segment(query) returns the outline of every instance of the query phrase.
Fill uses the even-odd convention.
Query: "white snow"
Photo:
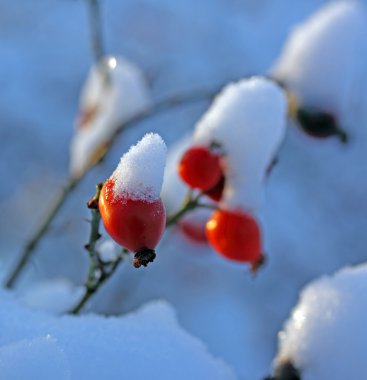
[[[149,91],[143,75],[138,67],[124,58],[111,56],[107,56],[99,63],[92,67],[81,94],[79,115],[76,121],[75,132],[70,149],[70,172],[75,177],[82,175],[90,166],[99,151],[104,149],[109,142],[116,129],[133,116],[149,107],[151,103]]]
[[[283,90],[275,83],[265,78],[259,77],[254,77],[227,85],[215,99],[212,105],[197,124],[194,136],[194,142],[208,146],[213,142],[220,143],[225,155],[224,172],[226,180],[222,203],[225,207],[234,208],[240,206],[252,212],[257,212],[262,205],[263,182],[267,169],[274,158],[284,137],[286,122],[286,99]]]
[[[27,380],[35,379],[44,380],[70,380],[72,379],[68,360],[64,352],[58,345],[56,340],[49,335],[27,340],[22,340],[0,347],[0,375],[2,379]]]
[[[297,368],[301,370],[303,380],[323,380],[327,379],[340,380],[359,378],[363,377],[367,370],[366,354],[367,350],[367,330],[365,324],[367,317],[367,306],[365,301],[367,289],[367,263],[356,267],[344,269],[332,276],[326,276],[313,282],[302,291],[299,303],[293,311],[291,317],[286,324],[284,331],[279,334],[280,345],[279,352],[275,364],[285,359],[290,359]]]
[[[111,239],[107,239],[100,242],[98,241],[96,249],[99,253],[99,257],[100,257],[102,261],[107,262],[116,260],[117,257],[121,254],[121,250],[122,250],[121,246],[116,243]]]
[[[20,298],[21,302],[31,308],[45,311],[56,314],[62,314],[66,311],[72,308],[72,306],[84,295],[84,287],[80,286],[77,286],[67,278],[59,277],[34,283],[27,288]]]
[[[116,196],[122,196],[127,193],[131,199],[139,199],[152,202],[159,198],[163,182],[165,164],[166,160],[167,148],[163,140],[158,134],[152,133],[148,133],[135,145],[130,147],[129,151],[122,156],[118,165],[111,177],[114,181],[114,191]]]
[[[0,303],[0,323],[2,330],[0,337],[0,375],[2,379],[26,380],[41,379],[74,380],[84,379],[97,380],[102,378],[111,380],[125,378],[129,379],[144,380],[148,378],[164,380],[210,379],[215,380],[233,380],[237,379],[233,370],[221,360],[210,355],[202,342],[188,334],[178,325],[174,310],[167,303],[160,301],[153,302],[126,316],[114,317],[106,317],[94,315],[56,317],[39,312],[28,310],[18,305],[9,294],[1,292]]]
[[[286,43],[282,53],[271,71],[272,76],[283,82],[289,90],[293,91],[301,103],[308,106],[315,106],[327,111],[333,112],[341,118],[346,119],[353,103],[359,100],[362,83],[363,92],[366,86],[365,69],[367,52],[365,43],[367,34],[367,20],[365,7],[361,2],[353,1],[333,1],[326,5],[293,30]]]
[[[352,93],[360,107],[345,108],[345,113],[354,116],[353,131],[349,144],[342,146],[336,139],[318,140],[307,138],[289,129],[279,154],[279,162],[267,179],[266,198],[261,219],[267,263],[254,280],[245,268],[225,261],[204,245],[190,244],[172,229],[166,233],[159,246],[156,264],[142,272],[122,263],[111,280],[102,287],[85,309],[104,315],[122,315],[137,309],[146,302],[156,299],[166,299],[175,307],[180,323],[192,335],[200,338],[212,353],[228,362],[242,380],[265,378],[276,352],[276,336],[297,300],[299,290],[312,279],[366,259],[367,129],[367,111],[359,90]],[[0,129],[0,171],[7,184],[0,188],[0,208],[5,220],[0,229],[1,262],[5,272],[53,200],[67,174],[67,153],[72,131],[70,127],[76,111],[77,96],[90,62],[89,34],[84,2],[46,1],[34,2],[1,2],[1,72],[7,73],[1,79],[0,111],[4,127]],[[155,98],[209,88],[255,73],[264,74],[273,64],[290,30],[323,5],[336,3],[324,0],[214,1],[210,0],[177,2],[167,0],[125,1],[101,1],[107,49],[130,58],[144,70],[155,74],[152,92]],[[84,284],[88,268],[88,259],[84,249],[89,227],[83,220],[90,217],[84,203],[92,195],[95,184],[111,174],[120,156],[147,131],[157,131],[169,145],[189,131],[208,106],[208,100],[170,109],[124,131],[103,163],[88,174],[73,194],[41,243],[15,291],[18,298],[35,283],[54,277],[67,276],[76,284]],[[84,319],[69,333],[63,318],[51,320],[53,325],[61,323],[57,333],[46,326],[33,333],[38,315],[25,313],[24,308],[9,307],[1,293],[0,338],[2,347],[41,340],[38,346],[50,347],[54,356],[53,363],[64,363],[57,348],[64,351],[69,362],[64,368],[65,375],[71,367],[79,369],[92,363],[92,372],[105,368],[104,348],[114,363],[124,361],[124,337],[122,331],[115,340],[111,330],[119,331],[114,318],[101,322],[108,335],[99,352],[95,347],[95,329]],[[355,77],[361,88],[365,88],[365,70],[356,72]],[[12,372],[20,371],[15,361],[7,357],[2,368],[8,363]],[[73,339],[75,333],[75,360],[65,342]],[[306,86],[315,74],[311,73],[301,82]],[[38,379],[36,367],[29,373]],[[328,74],[327,70],[318,79],[316,85]],[[98,331],[98,343],[102,335],[102,327]],[[46,366],[40,352],[40,365]],[[302,63],[291,68],[304,69]],[[16,319],[18,328],[13,328],[12,321]],[[366,38],[358,49],[364,50]],[[100,355],[104,362],[94,363]],[[48,333],[53,342],[45,342]],[[175,199],[175,186],[170,198]],[[342,61],[347,58],[339,51]],[[334,81],[327,85],[334,89]],[[315,62],[321,67],[322,59]],[[108,321],[114,325],[109,330]],[[339,96],[334,90],[330,95]]]

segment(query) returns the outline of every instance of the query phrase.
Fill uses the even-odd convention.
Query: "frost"
[[[326,276],[308,285],[302,293],[299,304],[294,310],[290,319],[286,324],[284,331],[280,333],[280,348],[276,363],[285,359],[289,359],[302,371],[302,380],[323,380],[327,379],[340,380],[358,378],[367,371],[366,353],[367,349],[367,331],[365,324],[367,317],[367,309],[365,298],[367,291],[367,264],[352,268],[347,268],[330,277]]]
[[[178,324],[174,310],[167,303],[159,301],[151,303],[124,317],[105,317],[93,315],[56,317],[20,307],[7,293],[1,292],[0,303],[0,323],[2,330],[0,337],[0,374],[1,379],[34,380],[58,379],[56,380],[83,379],[98,380],[103,378],[112,380],[126,378],[140,380],[152,379],[169,380],[205,379],[220,380],[233,380],[237,378],[232,369],[221,360],[215,358],[208,353],[204,344],[184,331]]]
[[[334,112],[340,116],[350,109],[350,104],[358,98],[358,84],[361,80],[361,70],[365,64],[366,49],[365,47],[367,18],[364,6],[360,3],[355,1],[335,1],[328,4],[295,29],[290,36],[280,57],[271,71],[273,76],[285,84],[298,98],[300,102],[308,106],[316,106]]]
[[[197,124],[194,137],[194,142],[208,146],[214,143],[219,143],[225,155],[225,169],[226,185],[223,197],[223,205],[230,207],[236,207],[241,206],[250,211],[257,211],[262,204],[263,181],[267,170],[273,159],[284,137],[286,117],[286,101],[284,93],[276,84],[269,80],[261,77],[254,77],[227,85],[215,99],[211,107]]]
[[[98,160],[100,154],[106,147],[117,128],[131,117],[150,106],[151,102],[147,86],[142,73],[138,67],[121,57],[108,56],[92,68],[82,91],[80,102],[80,109],[74,137],[71,143],[70,158],[70,171],[73,176],[77,177],[83,174],[94,161]]]
[[[116,196],[122,196],[127,193],[131,199],[140,199],[150,202],[159,199],[163,181],[164,171],[166,158],[167,148],[163,140],[158,134],[148,133],[135,145],[131,147],[129,151],[123,155],[118,166],[111,177],[115,182],[114,189]]]

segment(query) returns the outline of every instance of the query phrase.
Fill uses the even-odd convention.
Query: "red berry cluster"
[[[232,260],[240,262],[258,263],[262,259],[261,248],[261,236],[259,227],[257,221],[249,214],[241,210],[226,210],[218,208],[212,214],[206,223],[205,230],[206,238],[215,250],[225,257]],[[185,152],[180,161],[178,167],[179,174],[182,179],[190,188],[200,190],[203,195],[207,196],[217,203],[221,200],[225,184],[225,174],[222,163],[222,156],[208,148],[200,146],[190,148]]]

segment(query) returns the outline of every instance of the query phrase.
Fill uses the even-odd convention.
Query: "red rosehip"
[[[209,242],[213,247],[217,251],[223,256],[231,260],[242,262],[247,262],[251,263],[258,262],[261,258],[261,236],[259,227],[255,219],[242,211],[215,210],[207,222],[206,227],[206,234]]]
[[[205,191],[215,186],[221,178],[222,173],[220,165],[220,157],[212,153],[211,151],[204,147],[192,147],[185,152],[179,164],[178,169],[179,174],[184,182],[192,188],[196,188]]]
[[[190,240],[196,243],[200,243],[203,244],[207,243],[207,240],[205,230],[205,222],[201,222],[196,220],[186,219],[184,219],[179,222],[179,225],[180,229],[185,236]]]
[[[127,195],[119,196],[114,193],[114,181],[110,179],[104,183],[99,200],[99,209],[104,226],[106,230],[115,241],[130,251],[137,253],[145,251],[151,251],[153,252],[161,237],[165,229],[166,218],[164,206],[160,198],[152,202],[138,199],[132,199]]]

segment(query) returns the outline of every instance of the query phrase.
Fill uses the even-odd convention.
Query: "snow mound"
[[[0,303],[0,324],[2,328],[0,339],[0,371],[2,378],[22,380],[45,379],[70,380],[84,379],[97,380],[103,378],[111,380],[125,378],[144,380],[149,378],[164,380],[210,379],[215,380],[233,380],[237,378],[232,369],[221,360],[212,357],[201,342],[187,333],[178,325],[174,310],[166,303],[162,301],[152,302],[135,312],[122,317],[103,317],[95,315],[71,316],[57,317],[26,309],[17,304],[8,293],[1,292]]]
[[[107,56],[99,63],[93,66],[81,93],[79,114],[76,124],[75,134],[71,143],[70,154],[70,172],[75,177],[82,175],[99,157],[100,152],[105,149],[117,128],[126,121],[138,113],[148,108],[151,104],[149,90],[145,82],[143,74],[138,67],[125,59],[120,57]]]
[[[367,308],[365,300],[367,289],[367,263],[353,268],[344,269],[331,277],[323,277],[307,286],[302,292],[300,302],[293,312],[290,320],[286,323],[284,331],[279,334],[280,348],[275,364],[288,359],[302,372],[302,380],[323,380],[327,379],[340,380],[359,378],[367,371],[366,353],[367,349],[367,331],[365,324],[367,317]]]
[[[195,127],[194,142],[198,144],[209,146],[213,143],[219,143],[225,154],[225,170],[226,184],[223,197],[223,205],[230,208],[241,207],[253,212],[257,212],[262,203],[263,181],[267,170],[273,159],[284,137],[286,122],[286,101],[285,94],[279,86],[266,78],[254,77],[227,85],[215,99],[212,105]]]
[[[69,364],[64,352],[58,347],[57,342],[48,335],[46,337],[42,337],[29,340],[25,340],[12,344],[0,348],[0,373],[2,379],[27,380],[35,379],[40,380],[67,380],[71,379]]]
[[[119,164],[111,177],[114,181],[114,193],[118,196],[122,196],[127,193],[131,199],[137,199],[144,200],[148,202],[153,202],[159,198],[163,182],[165,164],[166,160],[167,148],[163,140],[158,134],[148,133],[135,145],[130,148],[129,151],[122,156]]]
[[[350,111],[350,104],[358,98],[357,87],[362,78],[361,71],[365,65],[366,50],[365,46],[367,18],[365,8],[362,4],[356,1],[337,1],[329,3],[303,23],[294,29],[287,42],[281,55],[271,71],[273,77],[284,83],[288,89],[293,92],[301,103],[308,106],[315,106],[334,112],[340,117],[344,117],[343,113]]]

